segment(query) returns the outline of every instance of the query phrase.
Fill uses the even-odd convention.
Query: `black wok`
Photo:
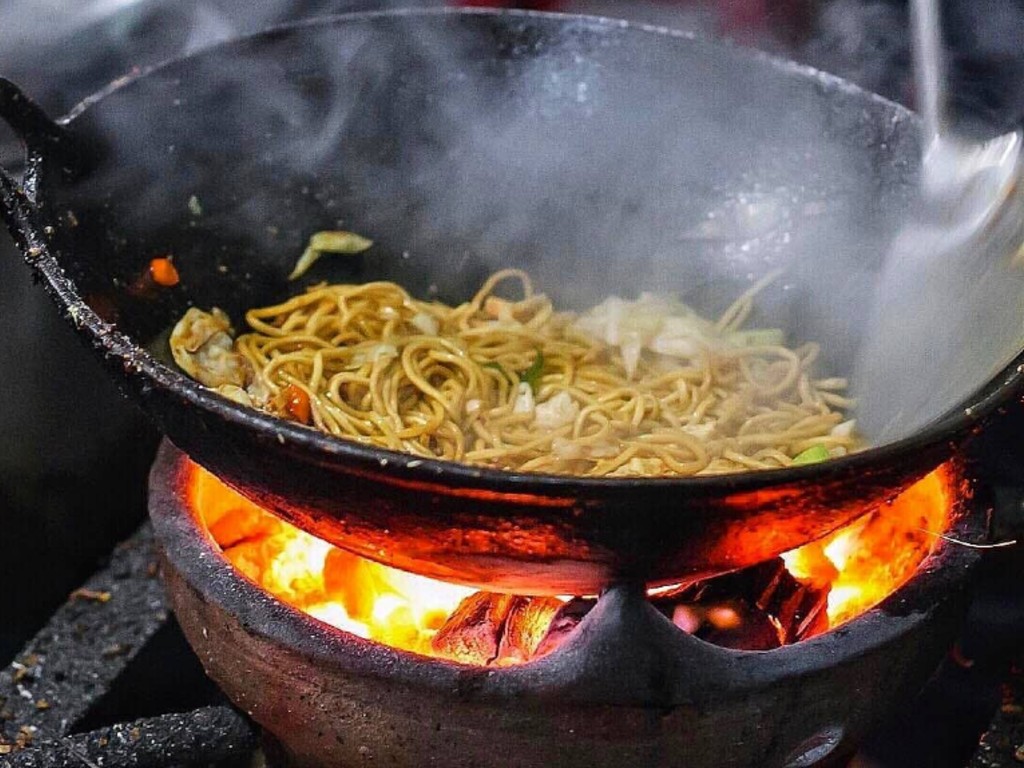
[[[323,538],[368,557],[428,575],[496,589],[543,593],[591,593],[619,577],[661,584],[746,566],[820,536],[884,501],[949,457],[1022,383],[1017,361],[920,432],[824,465],[722,477],[687,479],[585,479],[508,473],[417,458],[354,444],[241,408],[200,387],[168,364],[162,336],[189,305],[222,307],[238,320],[245,308],[299,290],[284,280],[311,232],[340,226],[366,234],[378,243],[361,258],[325,257],[305,281],[394,279],[420,295],[460,301],[496,266],[524,266],[558,303],[575,307],[648,289],[675,291],[708,313],[719,311],[751,281],[781,266],[786,275],[760,298],[758,320],[823,343],[823,364],[835,374],[847,371],[857,350],[863,308],[882,247],[911,198],[918,153],[916,122],[904,109],[824,74],[743,50],[615,21],[514,12],[443,11],[386,13],[327,18],[271,31],[119,80],[55,125],[5,81],[0,112],[29,146],[24,184],[2,176],[3,211],[10,230],[66,316],[123,386],[179,448],[251,498]],[[151,257],[173,254],[182,283],[162,289],[143,278]],[[79,401],[54,407],[89,408],[89,392]]]

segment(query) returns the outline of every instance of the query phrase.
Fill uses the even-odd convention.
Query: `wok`
[[[364,556],[427,575],[497,590],[583,595],[621,578],[665,585],[756,563],[827,533],[889,498],[951,456],[1021,385],[1019,346],[1011,349],[988,384],[950,403],[926,428],[861,453],[815,466],[692,479],[588,479],[511,473],[424,459],[347,442],[237,406],[197,385],[168,363],[166,332],[188,306],[220,306],[239,321],[244,309],[300,290],[284,280],[312,231],[344,227],[374,238],[376,246],[360,257],[324,257],[304,281],[395,279],[416,295],[463,301],[495,267],[523,266],[559,305],[585,307],[611,294],[630,296],[642,290],[673,291],[708,314],[719,311],[752,281],[780,267],[786,273],[759,298],[757,323],[785,327],[794,338],[822,340],[824,368],[843,374],[856,356],[867,298],[886,242],[912,199],[918,158],[917,121],[905,109],[823,73],[758,54],[664,30],[593,18],[514,12],[447,10],[361,14],[320,19],[280,28],[125,77],[54,123],[7,81],[2,82],[0,114],[26,142],[29,157],[23,183],[2,176],[3,214],[15,239],[66,317],[122,386],[178,447],[245,495],[312,533]],[[182,281],[170,289],[144,279],[150,258],[172,254]],[[56,407],[89,407],[88,391]],[[898,421],[899,393],[893,391],[889,407]]]

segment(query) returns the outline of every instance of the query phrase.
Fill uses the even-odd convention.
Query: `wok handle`
[[[13,239],[23,253],[28,253],[30,248],[36,246],[30,244],[39,239],[40,231],[35,224],[35,208],[13,177],[0,167],[0,215],[3,219]]]
[[[20,185],[9,172],[0,167],[0,213],[16,242],[24,250],[38,245],[40,232],[35,194],[38,167],[42,163],[58,169],[67,176],[73,176],[84,170],[84,154],[80,151],[72,134],[62,125],[51,119],[40,106],[30,99],[11,81],[0,77],[0,119],[9,125],[24,144],[28,153],[26,181]]]
[[[20,88],[7,79],[0,77],[0,118],[10,126],[26,146],[31,160],[37,157],[49,163],[56,163],[65,173],[72,174],[82,170],[84,155],[80,150],[74,136],[65,126],[50,118],[42,108],[22,92]]]

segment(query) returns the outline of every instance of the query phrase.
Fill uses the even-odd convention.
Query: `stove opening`
[[[343,551],[292,526],[234,492],[212,474],[191,463],[188,474],[188,502],[226,557],[242,574],[281,601],[335,628],[402,650],[472,665],[511,666],[541,658],[559,647],[597,601],[589,597],[529,597],[491,593],[404,572]],[[820,541],[810,543],[763,564],[693,584],[650,589],[649,600],[681,629],[716,645],[747,650],[768,650],[807,639],[841,625],[871,608],[908,581],[952,522],[957,501],[965,494],[958,472],[948,465],[925,477],[894,500]]]

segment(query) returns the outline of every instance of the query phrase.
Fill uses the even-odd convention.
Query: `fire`
[[[473,664],[510,665],[536,659],[557,647],[588,611],[594,600],[519,597],[486,593],[400,571],[345,552],[286,523],[230,489],[210,473],[195,465],[190,465],[187,497],[227,559],[246,577],[281,600],[338,629],[400,649]],[[835,627],[867,610],[908,580],[948,525],[956,489],[956,473],[943,468],[917,483],[893,502],[828,537],[782,555],[785,567],[797,582],[827,592],[827,628]],[[701,610],[717,629],[734,629],[743,619],[729,606],[710,606]],[[674,612],[685,618],[694,612],[682,603]],[[680,619],[675,623],[687,631],[696,631]],[[665,595],[666,590],[651,590],[652,597]]]
[[[909,579],[937,541],[937,534],[947,529],[957,483],[952,470],[940,469],[925,477],[883,508],[858,520],[826,538],[786,553],[782,557],[790,573],[799,580],[819,584],[829,584],[827,610],[830,629],[861,614],[893,592]]]
[[[189,482],[190,503],[201,515],[209,531],[230,562],[248,578],[283,601],[332,626],[374,641],[429,655],[431,639],[463,600],[476,590],[430,579],[377,564],[339,549],[280,520],[224,485],[211,473],[193,465]]]

